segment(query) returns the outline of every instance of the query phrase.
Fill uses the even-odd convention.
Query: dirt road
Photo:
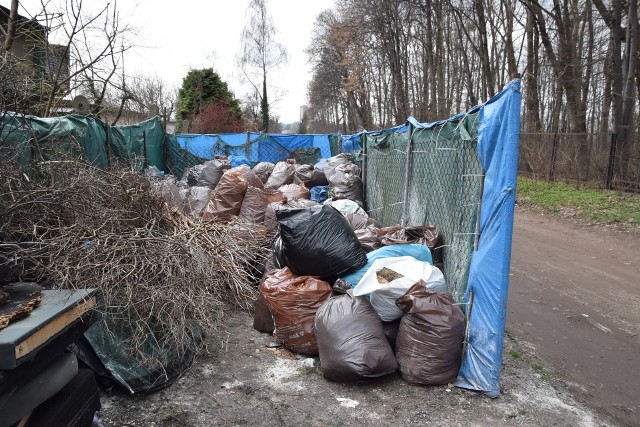
[[[628,233],[577,224],[545,215],[517,210],[514,232],[507,323],[507,332],[536,355],[540,363],[539,370],[549,377],[555,377],[567,386],[572,395],[618,425],[640,425],[640,233]]]

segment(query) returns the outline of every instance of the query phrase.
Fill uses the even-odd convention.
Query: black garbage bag
[[[381,321],[366,297],[354,297],[349,293],[331,298],[322,305],[316,313],[314,327],[324,377],[336,381],[356,381],[380,377],[395,372],[397,364],[393,351],[385,335]]]
[[[308,275],[318,277],[325,281],[332,282],[336,279],[360,268],[367,263],[366,253],[362,248],[349,223],[339,211],[329,205],[321,205],[308,208],[276,211],[276,216],[280,225],[280,233],[282,241],[281,258],[286,265],[297,275]]]

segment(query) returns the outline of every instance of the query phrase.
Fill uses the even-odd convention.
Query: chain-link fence
[[[622,147],[618,146],[616,135],[608,133],[593,134],[583,133],[522,133],[520,141],[520,152],[518,168],[518,175],[526,177],[551,181],[585,182],[604,188],[635,191],[640,191],[640,145],[631,140]]]
[[[449,288],[458,302],[463,299],[467,284],[471,257],[478,234],[478,216],[483,178],[483,172],[478,155],[478,140],[477,136],[478,112],[431,127],[414,129],[408,126],[393,132],[386,132],[365,136],[363,171],[365,182],[367,207],[370,215],[385,226],[401,223],[405,225],[435,225],[441,232],[443,239],[444,273]]]
[[[322,158],[326,158],[339,153],[340,134],[322,135],[288,135],[253,133],[218,135],[168,135],[167,152],[167,166],[166,171],[177,176],[181,175],[186,168],[202,163],[207,160],[213,159],[216,155],[229,157],[233,164],[245,164],[253,165],[259,162],[276,162],[287,159],[295,159],[298,164],[315,164]]]

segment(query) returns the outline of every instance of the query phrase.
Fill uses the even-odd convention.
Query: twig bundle
[[[187,216],[169,207],[164,201],[153,194],[150,183],[143,175],[127,170],[102,171],[82,161],[51,161],[32,164],[29,176],[16,166],[9,163],[0,163],[0,227],[6,236],[0,247],[5,252],[10,251],[32,262],[34,266],[25,272],[25,278],[64,288],[98,288],[103,296],[105,311],[111,320],[126,322],[133,332],[131,348],[140,349],[150,331],[161,335],[163,342],[181,350],[191,342],[190,336],[194,327],[208,329],[216,327],[223,317],[228,302],[247,309],[255,293],[253,271],[266,257],[271,236],[262,228],[236,220],[228,222],[207,222]],[[10,240],[22,242],[22,247],[6,241]]]

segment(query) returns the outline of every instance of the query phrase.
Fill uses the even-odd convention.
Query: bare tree
[[[29,82],[29,111],[47,117],[58,113],[62,100],[74,93],[83,92],[91,96],[93,104],[92,109],[93,114],[99,114],[109,86],[120,87],[123,91],[123,53],[131,47],[126,36],[131,30],[128,25],[123,25],[118,12],[116,0],[97,6],[85,0],[62,0],[57,3],[42,0],[41,10],[25,20],[25,24],[17,28],[18,36],[22,30],[22,35],[32,43],[26,56],[38,59],[30,67],[23,67],[21,77]],[[8,36],[5,40],[5,45],[12,40]]]
[[[242,33],[242,49],[239,61],[241,70],[260,100],[261,127],[265,133],[269,131],[271,101],[268,92],[269,77],[272,71],[287,61],[286,48],[275,40],[276,29],[266,7],[266,0],[251,0],[247,11],[248,21]]]

